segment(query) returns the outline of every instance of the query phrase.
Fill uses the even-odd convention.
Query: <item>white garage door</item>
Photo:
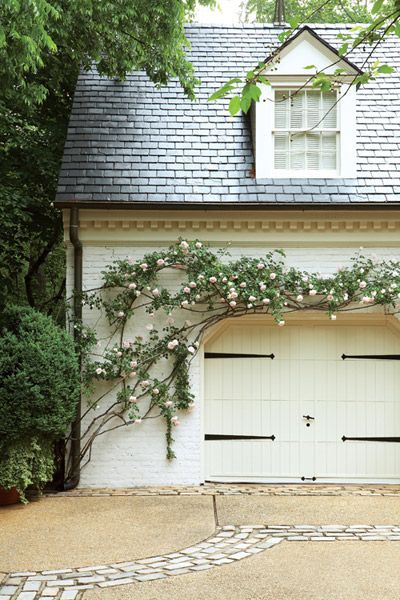
[[[400,337],[384,326],[297,325],[283,327],[242,324],[233,326],[205,347],[205,480],[256,482],[299,482],[303,481],[330,482],[400,482],[400,444],[390,438],[400,439],[400,361],[377,359],[342,359],[341,355],[383,355],[400,353]],[[274,359],[266,357],[273,352]]]

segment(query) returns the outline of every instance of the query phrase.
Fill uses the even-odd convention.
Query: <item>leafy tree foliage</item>
[[[3,283],[0,295],[0,310],[8,301],[27,302],[51,313],[55,299],[61,299],[64,287],[63,268],[63,255],[60,249],[62,227],[60,213],[52,206],[71,104],[79,67],[87,68],[95,63],[100,72],[111,77],[123,78],[128,71],[143,69],[157,86],[164,84],[172,77],[177,77],[189,98],[194,96],[194,89],[197,82],[192,65],[184,56],[188,45],[184,32],[184,24],[191,16],[197,4],[213,5],[216,0],[160,0],[154,1],[128,0],[3,0],[0,5],[0,152],[2,157],[0,168],[0,273]],[[46,266],[50,262],[57,268],[51,277],[46,276]]]
[[[371,17],[366,0],[344,0],[332,2],[331,1],[325,2],[321,0],[286,0],[285,5],[286,18],[295,19],[300,22],[319,23],[368,23]],[[273,22],[276,0],[247,0],[243,7],[245,21],[254,18],[259,22]]]

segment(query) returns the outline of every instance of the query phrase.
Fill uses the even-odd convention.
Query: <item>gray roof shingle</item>
[[[282,29],[268,25],[216,26],[192,25],[186,29],[192,45],[190,57],[202,82],[195,102],[188,101],[176,80],[158,91],[142,72],[131,73],[124,83],[100,77],[96,70],[81,73],[77,85],[60,174],[56,201],[65,204],[70,202],[167,203],[205,204],[231,203],[286,204],[328,204],[387,203],[400,202],[400,84],[398,72],[380,77],[357,92],[357,179],[303,179],[256,181],[252,175],[254,162],[249,122],[245,115],[230,117],[225,102],[209,103],[207,99],[225,81],[264,60],[277,46],[277,36]],[[399,69],[400,65],[400,40],[392,36],[378,47],[373,56]],[[336,48],[340,43],[336,36],[350,27],[345,25],[311,25],[317,34]],[[354,52],[348,58],[360,67],[371,50],[368,46]]]

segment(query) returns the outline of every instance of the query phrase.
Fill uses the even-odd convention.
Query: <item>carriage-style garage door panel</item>
[[[342,437],[400,437],[400,361],[374,360],[342,360],[340,355],[379,354],[400,353],[400,338],[385,326],[313,325],[279,327],[267,325],[235,324],[206,346],[206,352],[238,354],[275,354],[275,359],[254,357],[205,359],[205,475],[207,480],[271,482],[276,481],[301,482],[302,477],[319,481],[353,481],[400,482],[400,443],[384,442],[342,441]],[[206,439],[211,435],[245,435],[249,440]],[[275,440],[256,440],[251,436],[275,436]]]

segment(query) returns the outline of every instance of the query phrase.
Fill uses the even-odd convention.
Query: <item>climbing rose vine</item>
[[[173,459],[173,428],[179,425],[179,412],[194,409],[194,397],[191,392],[189,370],[206,330],[222,320],[252,314],[271,315],[279,327],[285,325],[285,314],[296,311],[325,311],[333,321],[339,312],[380,306],[392,314],[398,312],[400,304],[400,263],[392,260],[382,261],[357,253],[349,266],[339,268],[334,275],[326,276],[286,266],[284,251],[275,250],[258,259],[245,257],[231,262],[228,252],[212,250],[198,240],[190,241],[181,239],[167,250],[154,252],[139,260],[131,258],[116,261],[103,272],[104,285],[99,289],[84,294],[83,302],[91,308],[105,312],[111,333],[100,356],[96,356],[94,347],[89,353],[86,346],[94,340],[93,332],[76,324],[80,328],[85,349],[84,370],[85,389],[91,393],[101,381],[106,387],[87,412],[108,396],[113,400],[90,420],[83,436],[82,459],[90,460],[91,447],[96,437],[120,427],[139,426],[145,419],[162,418],[166,425],[167,459]],[[144,324],[140,333],[129,336],[133,320]],[[177,278],[171,283],[174,273]]]

